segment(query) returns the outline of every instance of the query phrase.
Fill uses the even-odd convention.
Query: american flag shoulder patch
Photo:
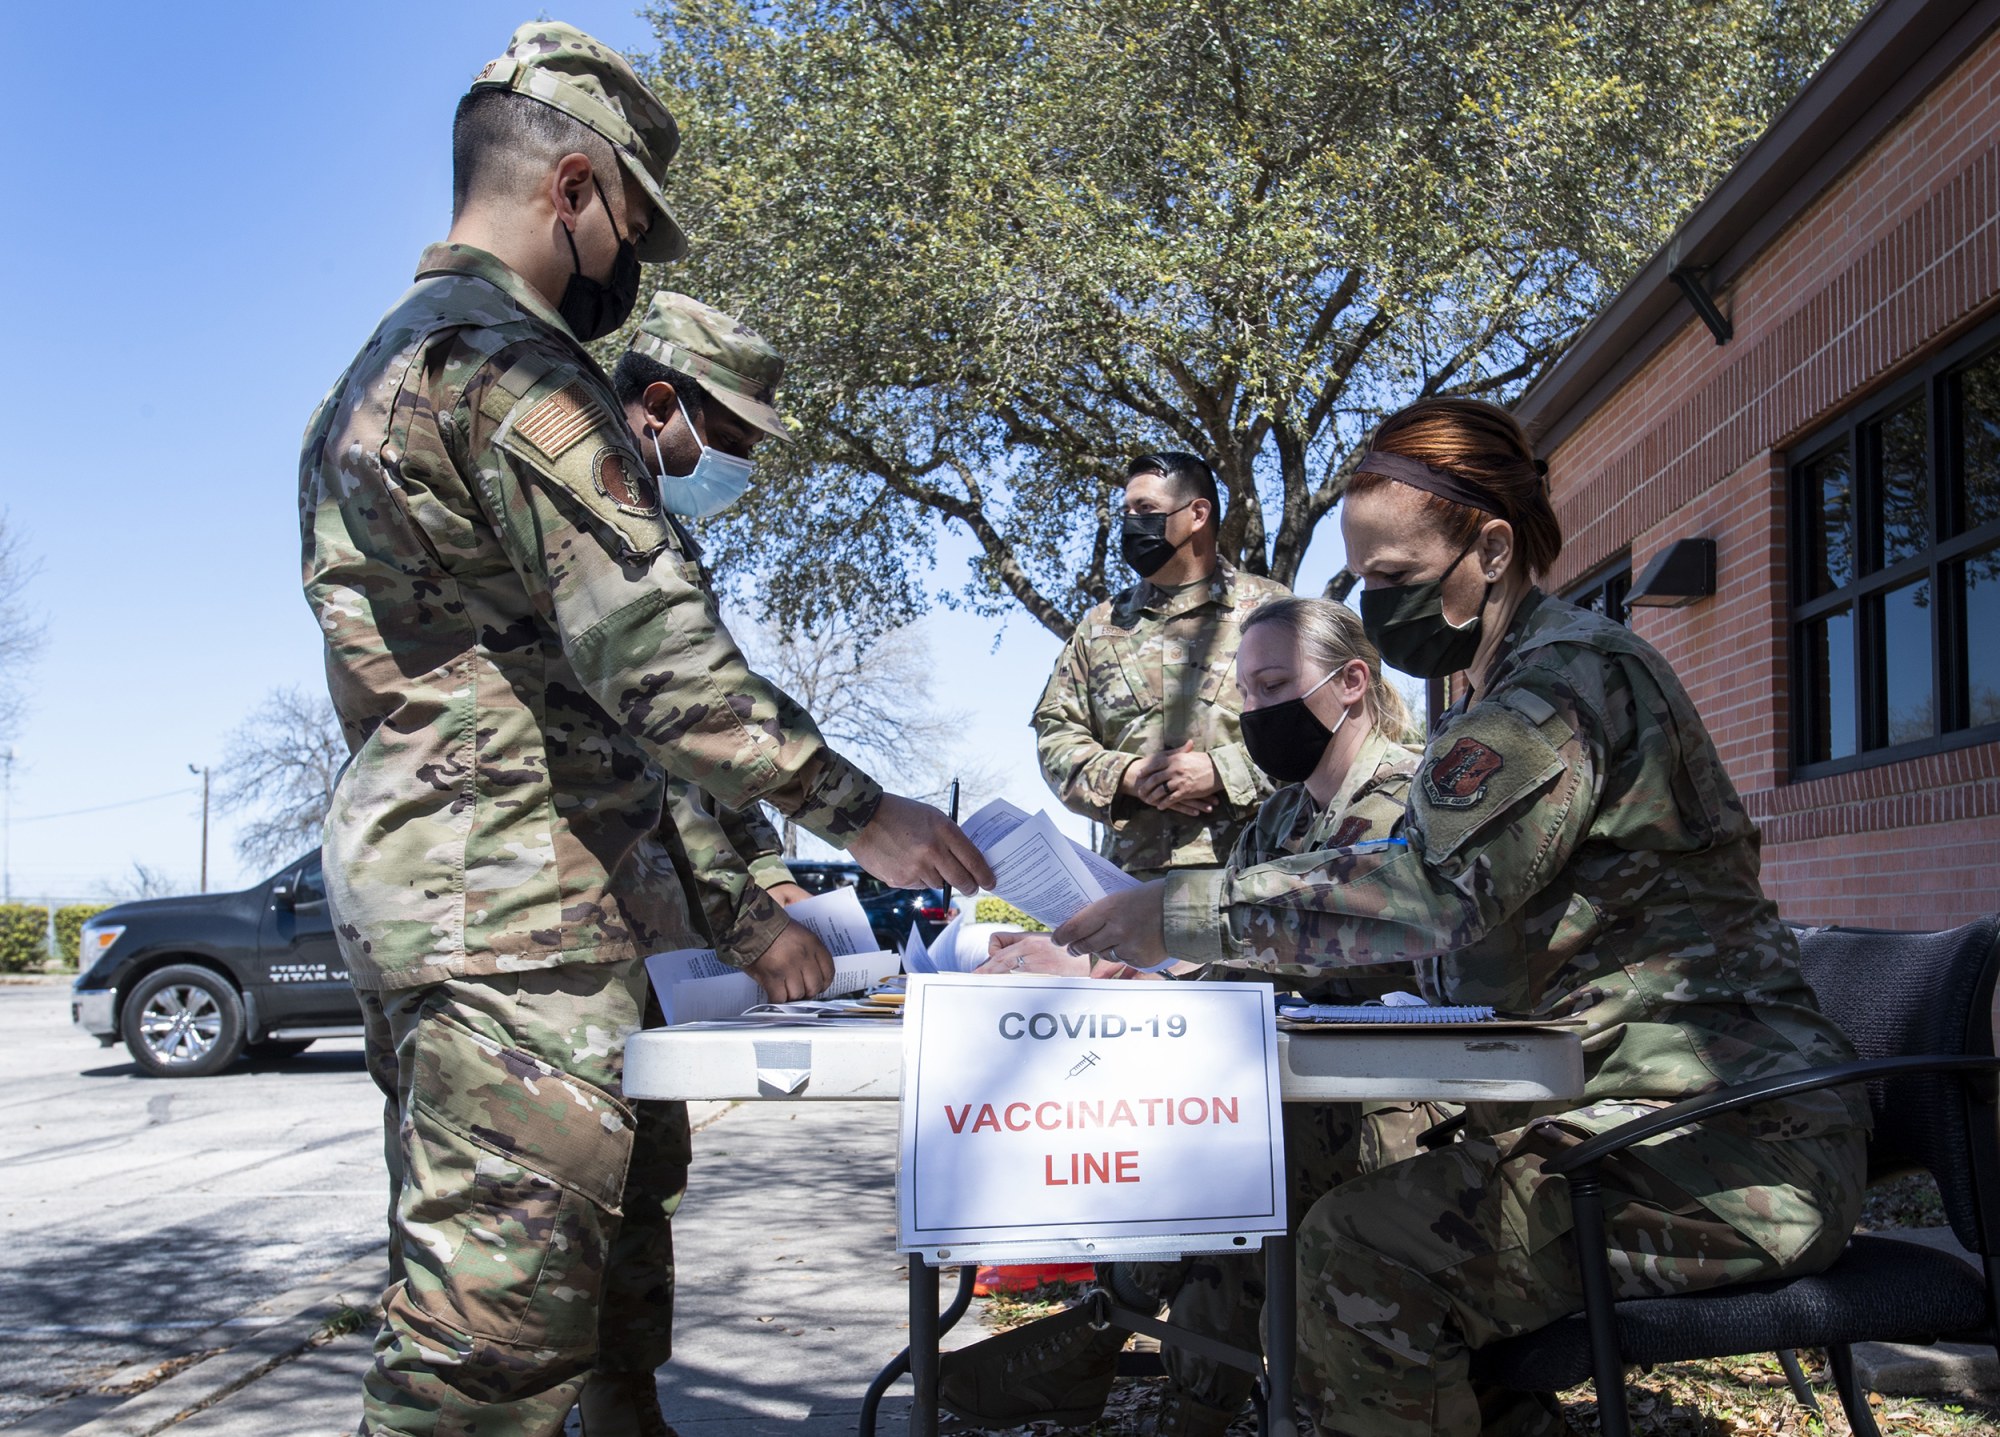
[[[551,461],[556,459],[587,437],[610,424],[610,417],[599,402],[581,382],[572,382],[539,402],[514,424],[513,431]]]

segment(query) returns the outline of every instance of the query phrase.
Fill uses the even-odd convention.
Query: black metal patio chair
[[[1684,1101],[1590,1139],[1547,1165],[1569,1179],[1585,1309],[1549,1326],[1481,1349],[1473,1355],[1473,1375],[1481,1381],[1518,1390],[1554,1392],[1593,1377],[1604,1437],[1629,1437],[1623,1368],[1812,1347],[1826,1347],[1837,1392],[1857,1437],[1880,1437],[1853,1365],[1851,1344],[1868,1340],[1923,1345],[1943,1340],[2000,1345],[2000,1130],[1992,1008],[2000,951],[2000,919],[1989,918],[1936,934],[1829,928],[1802,932],[1803,967],[1822,1007],[1854,1042],[1860,1061],[1771,1077]],[[1981,1262],[1982,1272],[1952,1254],[1890,1238],[1855,1235],[1837,1262],[1820,1274],[1658,1299],[1613,1300],[1598,1164],[1643,1139],[1764,1101],[1865,1080],[1875,1124],[1869,1152],[1870,1180],[1923,1169],[1935,1176],[1952,1232]]]

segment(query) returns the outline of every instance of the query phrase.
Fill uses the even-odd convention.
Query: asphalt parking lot
[[[363,1068],[360,1039],[326,1040],[295,1059],[235,1067],[213,1078],[165,1080],[142,1076],[121,1046],[106,1049],[69,1026],[67,985],[0,985],[0,1222],[0,1288],[0,1429],[21,1420],[132,1361],[175,1356],[202,1330],[328,1269],[380,1250],[386,1194],[378,1097]]]

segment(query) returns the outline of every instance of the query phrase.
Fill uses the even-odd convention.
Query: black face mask
[[[1165,536],[1166,521],[1173,514],[1181,512],[1189,507],[1190,501],[1176,510],[1144,514],[1124,514],[1121,519],[1120,550],[1125,562],[1143,578],[1149,578],[1168,563],[1182,545],[1168,542]]]
[[[1437,580],[1362,591],[1361,612],[1364,631],[1388,664],[1418,678],[1431,679],[1462,671],[1472,662],[1481,640],[1483,610],[1494,584],[1488,581],[1477,614],[1462,627],[1451,625],[1444,616],[1441,595],[1443,585],[1473,546],[1470,542]]]
[[[1257,709],[1245,709],[1239,717],[1243,739],[1253,763],[1275,781],[1286,784],[1303,782],[1314,772],[1340,727],[1348,720],[1346,711],[1331,730],[1308,708],[1305,699],[1340,672],[1337,668],[1300,696]]]
[[[580,341],[588,343],[616,331],[635,307],[643,274],[633,241],[621,235],[609,281],[598,281],[583,274],[573,234],[567,225],[563,226],[572,254],[574,270],[566,285],[557,308],[566,325]],[[610,219],[611,211],[600,184],[593,177],[593,183]],[[618,230],[613,220],[614,236]]]

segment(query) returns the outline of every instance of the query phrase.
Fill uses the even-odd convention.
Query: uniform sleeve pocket
[[[1489,704],[1447,732],[1423,757],[1412,790],[1412,807],[1422,831],[1425,860],[1434,865],[1448,863],[1474,838],[1490,838],[1506,828],[1521,801],[1542,790],[1562,775],[1566,766],[1560,753],[1539,730],[1511,708]]]

